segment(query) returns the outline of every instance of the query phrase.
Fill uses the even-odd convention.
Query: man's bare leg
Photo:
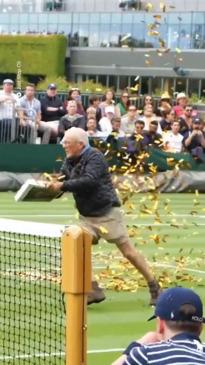
[[[147,282],[150,292],[151,296],[150,305],[155,305],[156,303],[157,298],[160,292],[160,287],[151,271],[149,266],[146,260],[142,254],[138,252],[132,244],[128,241],[127,242],[117,245],[117,246],[125,258],[141,273]]]

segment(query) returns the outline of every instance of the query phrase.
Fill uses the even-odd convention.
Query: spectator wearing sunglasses
[[[185,135],[192,129],[193,121],[194,116],[193,109],[192,105],[187,105],[184,110],[184,114],[180,119],[181,128],[180,130],[183,135]]]
[[[120,100],[116,107],[119,109],[119,116],[123,116],[123,115],[127,114],[128,109],[130,105],[129,96],[129,95],[125,90],[121,95]]]

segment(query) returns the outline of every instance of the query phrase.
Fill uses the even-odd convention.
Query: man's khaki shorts
[[[118,245],[122,244],[129,241],[129,237],[124,221],[123,215],[119,207],[113,207],[108,213],[101,217],[85,217],[81,215],[79,216],[80,222],[80,226],[90,232],[93,236],[93,244],[97,244],[99,239],[102,238],[111,243],[114,243]]]

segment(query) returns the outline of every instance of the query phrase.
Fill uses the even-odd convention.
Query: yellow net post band
[[[86,359],[87,347],[87,295],[91,290],[91,248],[92,238],[90,234],[84,231],[80,227],[74,226],[70,226],[64,233],[62,240],[62,290],[65,295],[66,317],[66,365],[86,365],[87,363]]]

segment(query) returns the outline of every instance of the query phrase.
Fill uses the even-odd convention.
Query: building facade
[[[205,96],[205,0],[170,0],[164,1],[165,9],[161,6],[159,0],[146,1],[124,0],[32,0],[0,0],[0,33],[4,34],[11,33],[15,34],[38,33],[56,33],[65,34],[68,40],[66,75],[69,79],[78,82],[89,80],[93,80],[118,91],[128,86],[134,86],[136,77],[138,76],[140,88],[139,92],[160,94],[163,89],[168,87],[171,93],[184,91],[190,94],[196,94],[200,97]]]

